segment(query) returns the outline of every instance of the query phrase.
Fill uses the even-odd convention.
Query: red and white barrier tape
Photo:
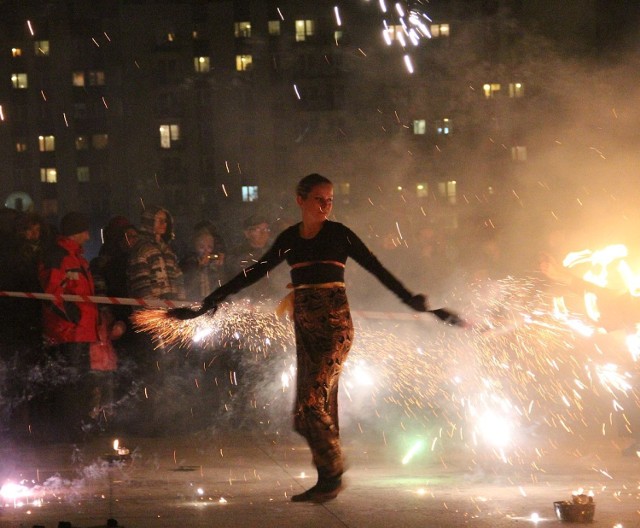
[[[60,294],[59,295],[43,293],[29,292],[0,291],[0,297],[10,297],[43,300],[58,300],[78,302],[89,302],[97,304],[122,305],[127,305],[145,307],[161,307],[166,308],[187,307],[197,303],[190,301],[177,301],[157,299],[109,297],[105,296]]]
[[[97,304],[118,305],[126,305],[150,308],[164,308],[191,307],[195,305],[199,305],[200,301],[187,301],[169,300],[146,298],[127,298],[104,296],[96,296],[64,294],[57,295],[44,293],[30,292],[0,291],[0,297],[9,297],[39,300],[57,300],[79,302],[89,302]],[[393,312],[352,311],[352,315],[368,319],[405,320],[416,320],[419,316],[418,314]]]

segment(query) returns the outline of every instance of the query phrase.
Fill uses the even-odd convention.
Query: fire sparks
[[[32,496],[32,490],[24,485],[12,482],[5,482],[0,489],[0,495],[5,503],[12,502],[14,507],[27,501]]]
[[[449,444],[461,444],[473,452],[511,464],[526,461],[525,451],[535,459],[540,458],[540,446],[534,443],[527,430],[547,431],[549,435],[575,435],[586,427],[606,430],[610,412],[624,414],[628,398],[635,397],[632,379],[618,358],[594,344],[595,338],[603,339],[594,323],[573,313],[568,304],[554,299],[541,281],[529,278],[517,279],[509,277],[500,281],[478,282],[466,293],[464,313],[478,322],[470,332],[446,331],[442,326],[423,326],[412,332],[392,330],[390,321],[361,320],[354,311],[354,320],[359,323],[356,342],[344,367],[341,387],[350,401],[342,408],[343,420],[351,420],[350,407],[356,408],[360,431],[382,426],[388,434],[391,427],[399,438],[428,428],[432,452],[439,453]],[[241,351],[245,377],[234,378],[229,386],[242,391],[242,384],[256,380],[246,373],[253,370],[261,381],[251,405],[274,414],[264,421],[271,426],[282,422],[281,410],[289,408],[296,373],[292,324],[245,302],[223,304],[215,314],[188,321],[167,320],[165,311],[147,310],[136,315],[138,328],[152,333],[161,343],[179,346],[215,346],[217,350]],[[422,447],[401,447],[405,464],[419,455]],[[587,404],[597,398],[603,405],[585,412]],[[374,423],[379,417],[385,420],[381,426]],[[640,338],[631,336],[628,341],[637,343]]]
[[[336,25],[339,26],[343,25],[342,24],[342,22],[339,9],[338,6],[335,6],[334,9],[334,13],[336,21]]]
[[[478,292],[478,307],[490,321],[491,332],[434,334],[427,340],[399,336],[373,324],[363,324],[358,330],[358,339],[345,366],[343,387],[353,405],[373,400],[375,413],[399,417],[391,408],[399,409],[405,423],[433,423],[458,432],[473,445],[473,436],[492,446],[506,447],[509,437],[507,433],[521,422],[533,419],[537,409],[545,409],[544,400],[561,403],[554,411],[554,424],[572,422],[564,402],[575,398],[575,383],[556,382],[560,370],[572,369],[574,365],[556,357],[556,351],[572,349],[571,332],[553,316],[549,300],[540,294],[532,283],[510,280],[497,285],[492,297],[483,292]],[[268,357],[283,358],[271,363],[279,368],[273,373],[272,394],[262,394],[263,400],[272,402],[291,392],[295,369],[291,352],[294,347],[291,323],[277,319],[274,314],[257,310],[246,303],[227,303],[214,314],[189,321],[168,320],[163,310],[140,311],[135,317],[138,328],[152,333],[158,342],[166,345],[189,346],[196,340],[201,345],[213,344],[217,347],[242,350],[243,354],[258,359]],[[539,382],[549,378],[555,381],[548,388]],[[488,313],[484,301],[492,298]],[[576,376],[585,376],[584,371],[576,371]],[[590,383],[584,380],[582,387],[591,387]],[[203,328],[211,331],[203,337]],[[282,370],[282,361],[289,365]],[[257,364],[256,369],[268,367]]]
[[[403,465],[407,465],[414,457],[416,454],[424,448],[424,442],[421,440],[417,440],[411,447],[405,456],[403,457],[402,462]]]
[[[239,341],[246,347],[253,350],[257,348],[268,347],[271,340],[278,340],[283,338],[287,331],[274,313],[259,310],[246,303],[226,303],[213,315],[206,314],[195,319],[184,321],[169,319],[166,310],[146,310],[135,313],[132,318],[136,327],[140,331],[148,332],[154,336],[158,345],[185,347],[190,346],[193,342],[205,344],[212,342],[226,344]]]
[[[392,46],[395,42],[404,50],[410,45],[414,47],[418,46],[422,39],[431,39],[433,35],[428,27],[432,21],[430,17],[421,11],[421,7],[418,3],[396,2],[393,9],[389,9],[384,0],[380,0],[378,5],[382,20],[382,36],[387,46]],[[403,59],[407,70],[410,74],[414,72],[413,62],[409,54],[404,54]]]

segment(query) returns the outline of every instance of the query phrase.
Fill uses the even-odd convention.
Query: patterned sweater
[[[159,207],[155,206],[148,209],[142,214],[139,239],[130,251],[127,266],[127,277],[130,296],[137,298],[185,299],[183,276],[177,257],[168,243],[172,236],[172,223],[167,211]],[[159,210],[164,210],[169,220],[165,237],[159,241],[155,240],[153,233],[153,219]]]

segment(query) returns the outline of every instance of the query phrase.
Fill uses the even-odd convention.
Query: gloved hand
[[[204,312],[212,310],[217,308],[218,304],[224,300],[219,294],[215,291],[209,295],[203,300],[202,305],[199,311]]]
[[[215,292],[204,298],[199,309],[195,309],[188,307],[182,307],[172,308],[167,311],[168,317],[172,319],[181,320],[181,321],[194,319],[203,315],[213,310],[214,314],[217,309],[218,305],[217,301],[219,297]]]
[[[421,312],[427,312],[429,309],[427,298],[425,295],[421,294],[414,295],[404,302],[411,308],[416,311]]]

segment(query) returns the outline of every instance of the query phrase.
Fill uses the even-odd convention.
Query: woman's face
[[[333,184],[319,184],[312,188],[312,189],[306,198],[302,198],[301,196],[297,196],[297,202],[302,210],[303,219],[307,219],[313,221],[325,221],[331,212],[333,205]]]
[[[158,211],[155,215],[154,220],[154,234],[158,237],[163,236],[167,233],[167,228],[168,220],[166,212],[162,211]]]

